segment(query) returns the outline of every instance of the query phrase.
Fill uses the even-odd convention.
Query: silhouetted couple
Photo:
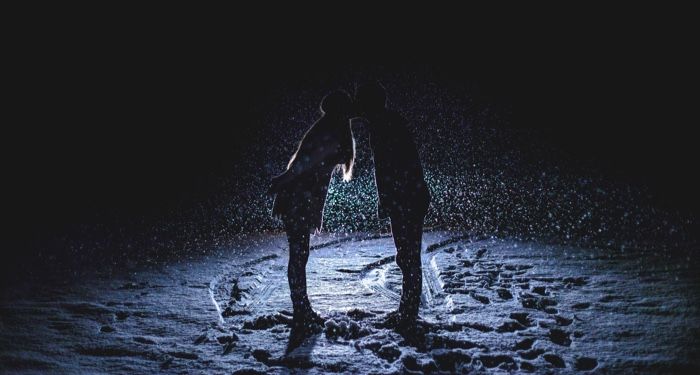
[[[399,329],[414,326],[418,315],[422,285],[421,259],[420,255],[424,217],[428,209],[430,198],[416,146],[407,128],[407,121],[398,113],[386,108],[386,92],[378,82],[361,86],[357,89],[354,102],[345,91],[334,91],[322,99],[321,108],[323,115],[303,136],[284,173],[271,179],[270,193],[277,193],[272,214],[281,217],[288,237],[289,245],[288,279],[293,307],[293,319],[290,346],[295,338],[301,339],[325,321],[312,309],[307,293],[306,278],[306,265],[308,260],[310,233],[322,228],[322,213],[332,173],[339,164],[342,168],[345,182],[351,180],[355,151],[350,119],[360,117],[369,122],[370,142],[375,162],[375,177],[379,200],[379,218],[390,218],[392,234],[397,251],[396,261],[402,272],[402,294],[398,310],[389,314],[383,322],[384,326]]]

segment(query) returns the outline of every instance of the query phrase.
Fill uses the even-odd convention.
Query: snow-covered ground
[[[583,372],[642,373],[699,371],[700,367],[700,330],[699,269],[697,259],[683,256],[674,258],[628,250],[586,249],[470,236],[462,233],[433,231],[424,233],[424,289],[421,324],[412,335],[405,337],[374,325],[384,314],[397,308],[400,291],[400,273],[393,260],[395,250],[390,236],[316,237],[308,268],[309,296],[316,310],[329,319],[324,330],[285,357],[291,307],[286,280],[286,241],[283,235],[263,236],[242,240],[238,246],[210,255],[164,265],[140,266],[116,275],[97,274],[77,281],[28,283],[7,292],[0,305],[0,368],[3,372],[70,373],[138,373],[162,371],[176,373],[285,373],[300,370],[311,372],[391,373],[483,370],[496,373],[521,371],[575,373]]]

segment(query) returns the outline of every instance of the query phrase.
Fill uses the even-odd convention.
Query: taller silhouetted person
[[[386,91],[379,82],[360,86],[356,92],[356,111],[369,122],[370,144],[372,149],[375,167],[375,177],[379,200],[378,210],[380,218],[389,218],[395,245],[397,250],[396,261],[402,273],[402,294],[398,310],[388,315],[384,325],[400,328],[413,326],[418,316],[422,284],[421,254],[423,222],[430,203],[430,196],[415,143],[407,127],[408,121],[398,113],[386,107]]]
[[[323,323],[323,319],[313,311],[307,294],[306,267],[309,256],[310,233],[322,228],[322,215],[328,188],[332,173],[338,166],[342,167],[346,182],[351,178],[355,148],[349,120],[353,106],[350,96],[345,92],[340,90],[331,93],[324,98],[321,104],[322,117],[312,125],[302,138],[284,173],[272,179],[269,193],[276,193],[273,211],[273,215],[281,217],[288,237],[289,247],[288,279],[293,309],[293,321],[288,350],[297,346],[317,324]]]

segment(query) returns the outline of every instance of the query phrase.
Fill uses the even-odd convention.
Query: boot
[[[286,352],[289,353],[302,344],[305,339],[313,335],[321,332],[326,321],[313,310],[308,302],[308,298],[306,298],[306,303],[302,303],[294,306],[294,309],[288,346]]]

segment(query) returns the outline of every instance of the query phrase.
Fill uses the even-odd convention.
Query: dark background
[[[309,77],[375,69],[424,70],[434,72],[439,84],[468,85],[478,88],[474,103],[496,109],[511,127],[541,131],[549,145],[566,150],[582,165],[593,166],[612,179],[649,187],[658,206],[695,216],[699,211],[694,104],[695,92],[686,45],[666,39],[651,39],[645,33],[632,38],[627,34],[576,35],[561,41],[520,39],[506,46],[497,43],[478,53],[467,43],[432,39],[392,43],[389,37],[371,45],[346,45],[321,41],[243,45],[233,41],[168,39],[161,35],[108,34],[94,38],[81,32],[79,39],[46,36],[25,58],[16,78],[21,82],[12,101],[17,115],[4,131],[7,214],[11,221],[9,245],[2,250],[9,256],[17,255],[29,239],[48,237],[77,224],[112,220],[115,216],[123,221],[154,220],[207,198],[215,178],[235,176],[237,162],[251,155],[241,155],[241,146],[249,142],[260,120],[258,103],[278,87],[301,87]]]

